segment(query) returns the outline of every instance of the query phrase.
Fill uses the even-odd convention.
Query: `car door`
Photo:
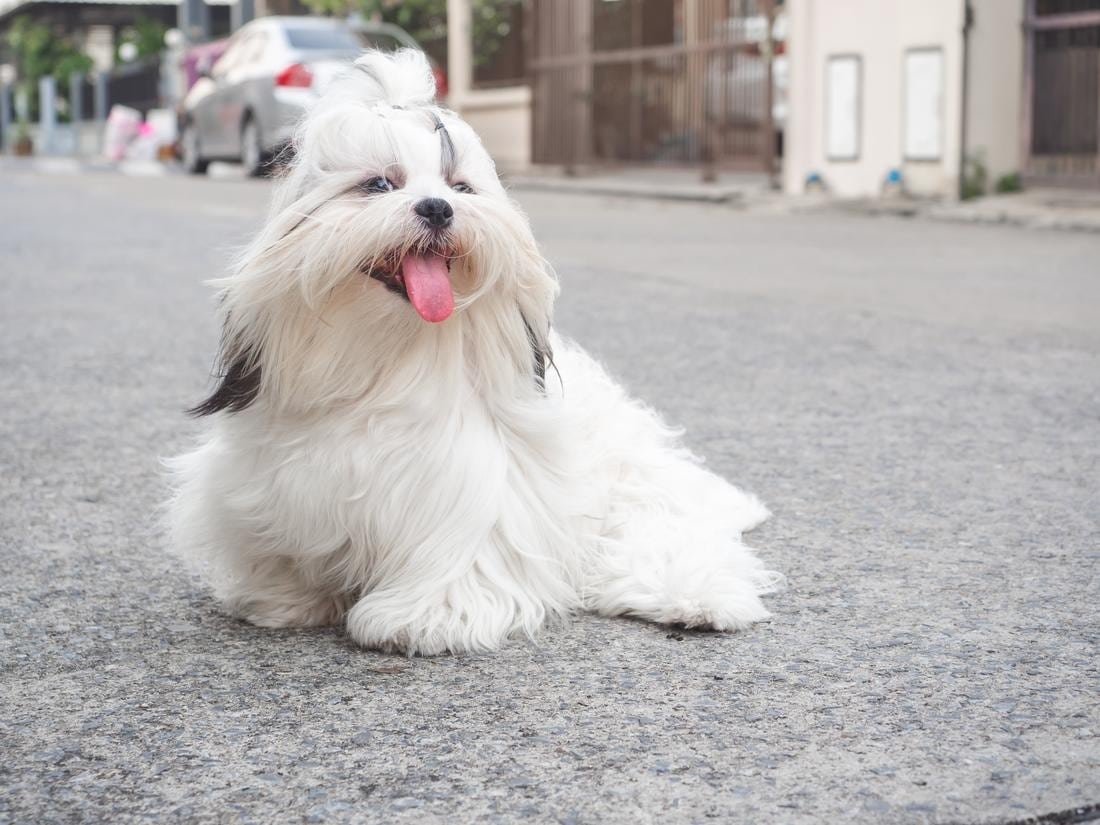
[[[234,120],[234,113],[239,111],[239,104],[235,98],[239,97],[239,91],[234,88],[237,74],[236,68],[249,39],[249,32],[242,31],[232,39],[226,51],[213,67],[211,75],[215,88],[206,104],[206,120],[203,131],[205,140],[204,151],[208,156],[222,158],[234,157],[238,147],[238,134],[239,120]]]
[[[269,114],[266,102],[271,96],[273,73],[267,65],[267,54],[270,50],[268,32],[262,29],[257,29],[250,38],[235,69],[238,95],[236,142],[238,156],[243,154],[240,144],[241,128],[246,112],[256,119],[262,137],[268,120],[263,116]]]
[[[193,115],[198,128],[203,154],[208,158],[218,158],[224,151],[224,147],[220,145],[223,140],[219,126],[218,113],[221,88],[217,78],[223,74],[228,61],[232,59],[232,53],[235,42],[232,38],[221,56],[215,60],[205,76],[196,83],[196,88],[203,86],[201,101],[196,107]]]

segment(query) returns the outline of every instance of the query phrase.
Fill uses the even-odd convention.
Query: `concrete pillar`
[[[51,76],[39,78],[39,102],[40,145],[43,154],[53,154],[54,148],[56,125],[56,111],[55,107],[56,89],[55,79]]]
[[[97,71],[95,75],[93,105],[96,130],[98,151],[102,153],[104,148],[105,132],[105,125],[108,114],[109,97],[108,76],[107,71]]]
[[[83,73],[73,73],[69,78],[69,100],[70,125],[73,141],[71,154],[78,155],[82,153],[83,98],[84,78]]]
[[[5,83],[0,83],[0,151],[6,151],[9,143],[13,142],[13,137],[9,134],[13,123],[11,100],[11,86]]]
[[[593,29],[594,21],[593,0],[578,0],[573,35],[577,42],[576,52],[585,59],[573,73],[573,82],[571,87],[574,129],[569,161],[566,168],[567,174],[576,174],[578,165],[590,163],[593,140],[594,64],[591,59],[594,35]],[[634,79],[640,78],[640,71],[635,70]]]
[[[786,46],[788,57],[788,111],[784,141],[784,189],[789,194],[804,193],[807,173],[823,171],[817,161],[824,137],[824,59],[819,55],[815,32],[815,23],[818,10],[813,0],[787,0],[788,28]]]
[[[471,89],[473,77],[473,54],[470,0],[447,0],[447,29],[448,63],[447,68],[449,92],[447,104],[461,116],[463,101]]]
[[[231,7],[231,29],[234,33],[242,26],[254,19],[256,15],[255,0],[236,0]]]
[[[98,125],[103,126],[107,118],[109,101],[108,98],[108,72],[101,71],[96,73],[95,77],[94,96],[94,119]]]
[[[83,120],[83,99],[84,75],[81,73],[73,73],[69,79],[69,104],[71,121],[76,124]]]
[[[180,0],[178,11],[178,27],[190,43],[201,43],[209,40],[210,32],[209,10],[204,0]]]
[[[486,148],[501,168],[510,171],[524,169],[530,164],[531,138],[531,93],[524,83],[504,88],[474,89],[474,44],[472,38],[472,0],[447,0],[447,24],[448,52],[447,69],[449,90],[445,104],[465,119],[479,132]]]

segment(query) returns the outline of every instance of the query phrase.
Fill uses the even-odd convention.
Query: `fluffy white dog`
[[[173,461],[177,486],[171,509],[174,543],[208,571],[217,595],[232,613],[266,628],[345,622],[351,637],[363,646],[421,654],[488,650],[578,610],[730,631],[767,617],[761,598],[780,581],[740,541],[740,534],[768,517],[764,505],[701,467],[653,412],[630,398],[587,354],[549,332],[557,282],[538,249],[526,219],[502,188],[492,162],[469,125],[433,104],[433,78],[422,54],[408,50],[391,56],[368,52],[323,97],[298,130],[295,161],[276,189],[269,219],[230,277],[219,282],[224,328],[221,383],[194,412],[212,417],[201,447]]]

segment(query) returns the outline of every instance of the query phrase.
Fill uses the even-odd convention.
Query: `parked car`
[[[180,155],[186,171],[201,175],[213,160],[240,161],[250,175],[261,175],[274,157],[287,146],[299,119],[313,105],[328,84],[366,48],[418,47],[415,41],[400,28],[383,24],[347,23],[326,17],[263,17],[244,26],[231,37],[223,53],[207,66],[198,65],[199,76],[182,102],[180,120]]]

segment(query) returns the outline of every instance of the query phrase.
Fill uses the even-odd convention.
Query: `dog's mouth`
[[[452,314],[454,307],[454,297],[449,275],[453,251],[440,247],[406,251],[403,255],[395,254],[382,264],[369,267],[364,271],[372,278],[378,281],[391,291],[407,300],[421,317],[431,323],[439,323],[445,320]]]

